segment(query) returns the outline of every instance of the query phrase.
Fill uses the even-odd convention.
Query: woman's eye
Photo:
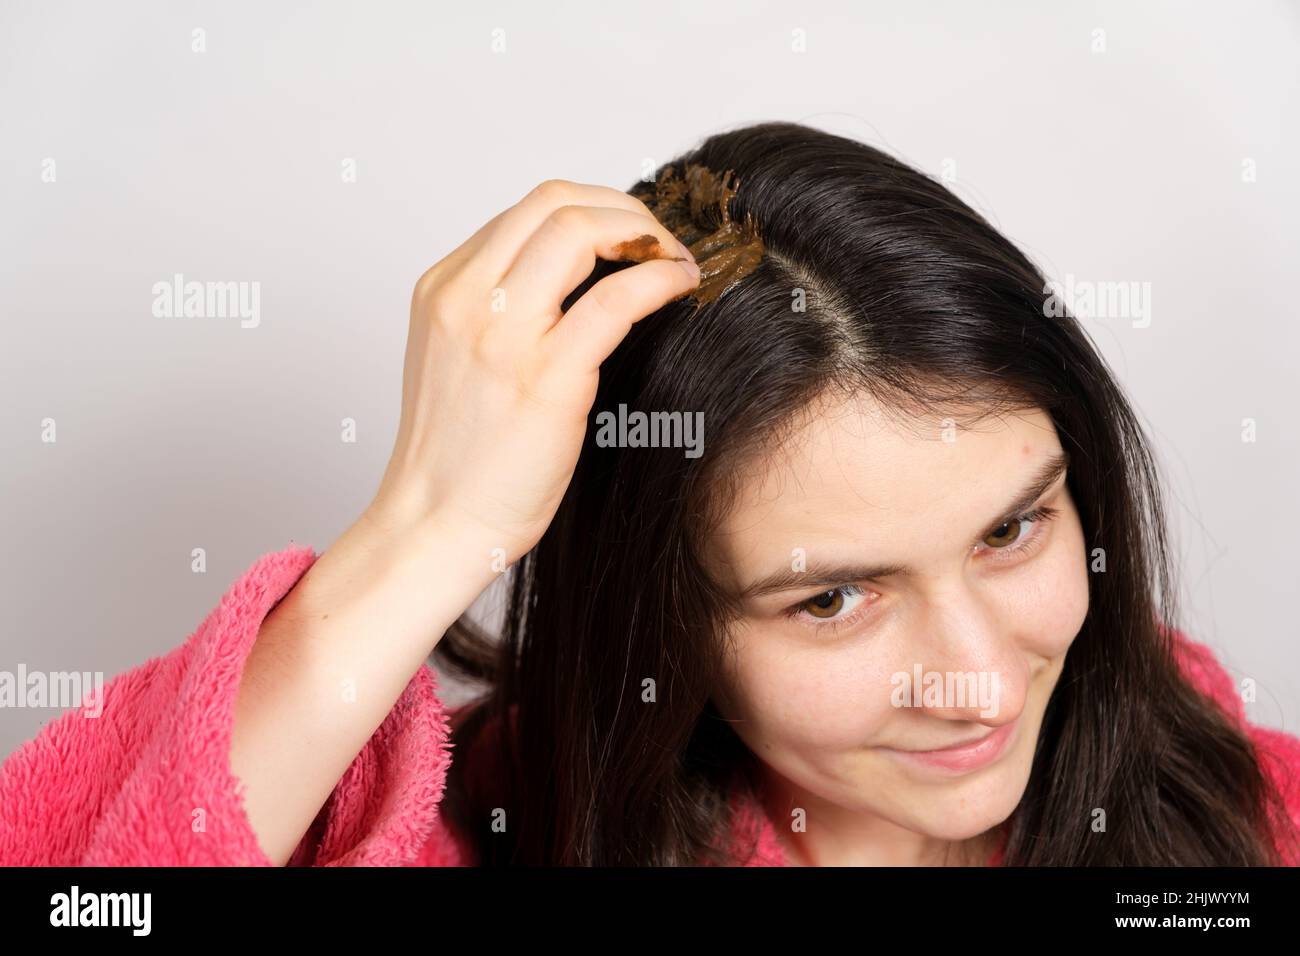
[[[984,543],[993,548],[999,549],[1014,545],[1020,537],[1022,529],[1027,530],[1032,529],[1032,522],[1027,522],[1017,518],[1002,525],[984,538]]]
[[[839,619],[856,609],[865,598],[861,587],[849,585],[829,590],[796,605],[795,612],[804,611],[811,617],[822,621]]]
[[[1059,509],[1042,506],[1034,510],[1009,520],[985,536],[982,543],[992,551],[999,552],[998,558],[1029,551],[1038,544],[1046,530],[1046,523],[1059,514]]]

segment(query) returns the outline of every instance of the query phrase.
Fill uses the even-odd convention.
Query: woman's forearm
[[[319,558],[264,621],[246,663],[236,703],[230,766],[245,787],[245,802],[250,822],[266,855],[281,866],[287,862],[338,781],[384,719],[443,634],[494,577],[490,552],[447,528],[427,525],[417,532],[396,529],[367,511]]]

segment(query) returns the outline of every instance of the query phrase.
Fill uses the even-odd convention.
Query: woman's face
[[[964,427],[961,418],[890,420],[867,398],[824,399],[808,423],[749,474],[708,555],[713,572],[741,598],[742,618],[733,625],[727,682],[714,697],[720,711],[765,766],[776,806],[805,810],[807,833],[783,838],[816,862],[923,862],[949,843],[975,839],[1010,816],[1026,787],[1044,711],[1088,608],[1088,574],[1082,528],[1058,461],[1063,451],[1051,419],[1041,411],[1012,413]],[[979,752],[922,755],[993,736]],[[1052,517],[1013,519],[1043,508],[1056,510]]]

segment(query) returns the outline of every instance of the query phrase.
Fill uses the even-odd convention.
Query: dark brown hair
[[[740,459],[768,443],[829,389],[860,390],[888,407],[944,417],[954,405],[1045,410],[1071,460],[1068,480],[1090,554],[1103,548],[1107,570],[1089,574],[1090,607],[1047,708],[1028,787],[1007,825],[1007,865],[1243,865],[1276,863],[1278,841],[1295,838],[1249,739],[1220,709],[1185,681],[1174,661],[1171,628],[1178,615],[1158,475],[1139,422],[1114,376],[1074,317],[1045,315],[1046,280],[1018,249],[942,184],[875,148],[798,124],[768,123],[717,134],[657,172],[697,164],[736,177],[731,218],[753,217],[765,243],[761,264],[721,298],[702,307],[680,299],[638,323],[603,367],[588,437],[566,496],[542,541],[512,569],[510,600],[501,639],[490,639],[463,620],[441,640],[432,659],[446,671],[482,681],[483,696],[455,716],[455,752],[442,809],[481,864],[675,865],[729,861],[718,839],[728,831],[728,787],[737,776],[753,785],[756,760],[711,704],[732,604],[704,570],[702,545],[724,510]],[[593,416],[619,407],[704,413],[707,453],[692,459],[677,449],[599,447]],[[600,278],[625,264],[602,262],[565,307]],[[1109,815],[1104,835],[1089,827],[1099,806]],[[641,702],[646,678],[657,684],[657,703]],[[649,201],[655,183],[641,181],[629,191]],[[497,808],[507,811],[504,833],[490,826]]]

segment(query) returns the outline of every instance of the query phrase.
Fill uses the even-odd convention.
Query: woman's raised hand
[[[638,320],[698,285],[699,271],[690,253],[637,198],[612,188],[548,179],[488,223],[418,280],[413,297],[404,371],[401,419],[393,453],[370,511],[382,525],[393,528],[425,524],[453,531],[457,539],[504,551],[511,563],[538,542],[556,511],[575,468],[598,383],[598,368]],[[638,262],[598,281],[563,314],[560,303],[591,273],[597,258]]]

